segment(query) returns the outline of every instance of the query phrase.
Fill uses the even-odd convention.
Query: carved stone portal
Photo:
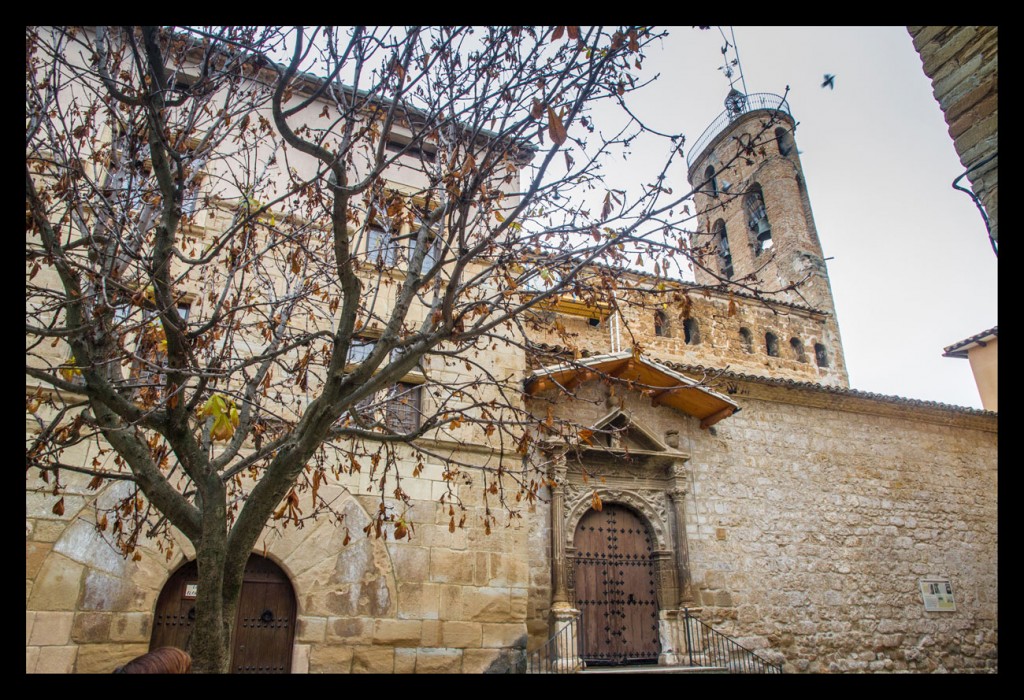
[[[573,545],[581,520],[594,508],[595,494],[601,503],[624,507],[635,514],[649,534],[652,578],[656,591],[658,633],[661,639],[660,663],[673,662],[675,658],[675,617],[680,605],[691,598],[684,500],[687,491],[685,462],[689,456],[660,443],[647,450],[619,451],[613,447],[585,448],[557,459],[551,475],[557,486],[552,489],[552,526],[553,602],[579,608],[576,596],[578,584],[577,559],[581,554]],[[648,432],[633,424],[624,429],[645,437]]]

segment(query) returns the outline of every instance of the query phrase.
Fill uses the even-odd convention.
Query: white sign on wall
[[[956,610],[950,578],[929,578],[920,580],[920,586],[926,611],[950,612]]]
[[[184,598],[189,599],[195,599],[197,595],[197,583],[186,583],[184,595]]]

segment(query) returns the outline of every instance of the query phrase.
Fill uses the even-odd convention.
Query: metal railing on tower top
[[[687,154],[687,166],[692,167],[693,163],[711,141],[721,133],[727,126],[741,115],[758,110],[779,111],[792,117],[788,103],[783,97],[770,93],[754,93],[745,96],[742,107],[737,111],[728,109],[719,114],[695,142]]]

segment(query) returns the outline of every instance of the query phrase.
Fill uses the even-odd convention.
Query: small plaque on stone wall
[[[920,580],[920,586],[926,611],[951,612],[956,610],[951,583],[948,578],[930,578]]]

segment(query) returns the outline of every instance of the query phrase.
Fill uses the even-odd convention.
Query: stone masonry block
[[[487,672],[503,655],[503,651],[496,649],[466,649],[463,654],[462,673],[471,674],[479,674]]]
[[[74,610],[78,601],[80,580],[85,567],[59,554],[51,554],[41,568],[32,588],[32,592],[28,604],[28,608],[38,610]]]
[[[399,620],[379,619],[374,622],[373,640],[375,644],[389,644],[395,646],[410,646],[419,644],[421,637],[421,622],[417,620]]]
[[[439,615],[441,585],[428,583],[399,583],[398,588],[398,611],[397,616],[401,619],[437,619]]]
[[[296,642],[320,642],[324,641],[326,634],[327,620],[322,617],[297,616],[295,636]]]
[[[417,651],[416,666],[416,673],[438,674],[445,673],[461,673],[462,651],[458,649],[451,649],[439,648],[437,649],[421,649]]]
[[[424,580],[429,570],[430,558],[430,550],[422,546],[401,546],[393,545],[390,549],[395,576],[398,581],[419,582]]]
[[[32,535],[35,540],[41,542],[55,542],[68,527],[68,523],[57,520],[38,520],[33,526],[32,531]]]
[[[436,548],[431,551],[430,566],[430,581],[437,582],[470,584],[474,583],[474,573],[476,562],[476,552],[460,552],[444,549]]]
[[[327,619],[326,632],[326,643],[331,644],[366,644],[372,640],[373,620],[364,618],[348,617],[331,617]]]
[[[994,83],[990,83],[984,82],[971,90],[952,103],[945,111],[945,118],[947,122],[951,124],[973,107],[977,105],[987,98],[991,99],[993,109],[996,105],[996,87]]]
[[[520,623],[482,623],[481,627],[482,631],[482,639],[481,646],[486,647],[511,647],[516,645],[516,643],[526,635],[526,629],[524,624]]]
[[[512,588],[510,591],[510,618],[516,620],[520,620],[526,618],[529,600],[529,589],[523,588]],[[547,600],[547,594],[543,597]]]
[[[75,615],[71,633],[71,639],[80,644],[100,643],[110,641],[111,613],[81,612]]]
[[[79,673],[92,673],[109,674],[117,667],[147,652],[149,642],[134,644],[93,644],[81,645],[78,649],[75,671]]]
[[[395,652],[393,648],[372,647],[374,648],[358,648],[354,650],[352,660],[352,673],[393,673]]]
[[[395,648],[394,674],[411,674],[415,672],[417,649],[411,648]]]
[[[32,541],[26,541],[26,576],[31,579],[35,577],[39,572],[45,559],[52,549],[52,543]]]
[[[948,34],[945,39],[928,57],[924,62],[925,73],[931,74],[936,67],[954,58],[961,51],[977,40],[979,36],[974,27],[961,27]]]
[[[970,150],[974,146],[983,140],[992,137],[998,133],[997,115],[993,114],[988,117],[977,122],[970,127],[960,138],[956,139],[955,144],[957,152],[961,155],[961,161],[965,160],[965,156]]]
[[[442,623],[438,620],[424,620],[422,623],[422,633],[421,646],[432,648],[439,646],[441,637],[441,627]]]
[[[56,646],[67,645],[70,640],[74,616],[72,612],[41,612],[36,613],[32,627],[31,636],[27,643],[35,646]]]
[[[308,674],[309,670],[310,654],[311,648],[309,644],[295,644],[293,648],[291,671],[292,674]]]
[[[442,622],[442,643],[447,647],[453,648],[480,647],[482,635],[481,624],[472,622]]]
[[[351,647],[332,645],[315,645],[310,649],[309,660],[309,673],[349,673],[352,666],[354,651]]]
[[[111,641],[132,642],[148,642],[150,638],[152,615],[148,613],[113,613],[110,629],[110,637]]]
[[[982,63],[981,55],[976,55],[958,66],[950,73],[935,81],[934,86],[934,92],[941,106],[945,110],[949,104],[979,84],[978,74]]]
[[[35,673],[59,674],[68,674],[74,672],[75,662],[79,648],[75,646],[48,646],[39,648],[34,670]]]
[[[510,593],[508,588],[467,588],[462,592],[462,619],[483,622],[494,622],[507,621],[510,613]]]

